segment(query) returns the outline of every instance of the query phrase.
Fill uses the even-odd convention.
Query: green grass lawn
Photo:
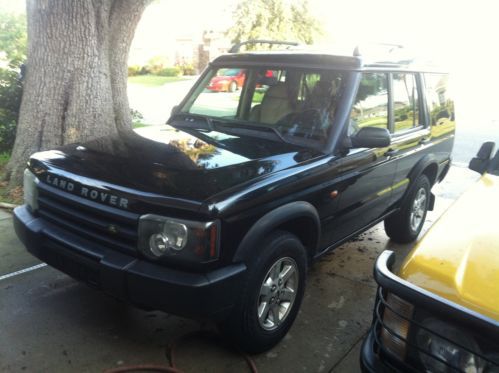
[[[128,84],[137,84],[151,87],[160,86],[169,83],[185,80],[192,79],[189,76],[171,77],[152,75],[139,75],[133,76],[128,78]]]
[[[132,124],[133,128],[134,129],[150,126],[149,125],[141,122],[135,122]]]

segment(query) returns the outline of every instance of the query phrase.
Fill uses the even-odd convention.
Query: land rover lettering
[[[68,192],[76,194],[82,197],[112,206],[119,207],[123,209],[128,209],[129,202],[127,198],[119,197],[106,192],[102,192],[97,190],[82,186],[76,184],[63,178],[54,176],[50,174],[47,174],[45,181],[50,185]]]
[[[47,183],[59,188],[67,191],[70,192],[74,191],[74,187],[75,187],[74,183],[66,181],[66,180],[56,177],[51,176],[53,175],[47,174],[46,181]]]

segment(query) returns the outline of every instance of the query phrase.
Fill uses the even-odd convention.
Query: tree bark
[[[131,130],[131,118],[127,95],[127,59],[134,32],[144,10],[151,0],[27,0],[28,35],[28,53],[23,95],[16,137],[11,159],[7,167],[7,176],[10,188],[20,184],[25,164],[31,154],[38,151],[113,134],[119,131]]]

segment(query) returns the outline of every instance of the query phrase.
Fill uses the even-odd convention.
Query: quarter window
[[[448,75],[444,74],[425,74],[425,84],[427,101],[431,119],[431,124],[434,126],[443,124],[454,121],[454,104],[448,83]]]
[[[395,133],[409,130],[420,125],[419,114],[419,106],[417,86],[414,74],[396,73],[398,74],[393,74],[392,88],[393,94],[394,129]]]
[[[373,127],[388,128],[388,104],[387,81],[387,75],[383,73],[364,73],[361,80],[355,102],[350,115],[349,134],[351,136],[356,134],[361,127]]]

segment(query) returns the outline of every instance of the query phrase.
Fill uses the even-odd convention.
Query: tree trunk
[[[11,160],[6,169],[10,188],[20,184],[25,163],[32,153],[70,143],[89,140],[122,131],[131,130],[131,118],[127,95],[127,59],[136,26],[145,8],[151,0],[27,0],[28,35],[28,54],[24,87],[16,138]]]

